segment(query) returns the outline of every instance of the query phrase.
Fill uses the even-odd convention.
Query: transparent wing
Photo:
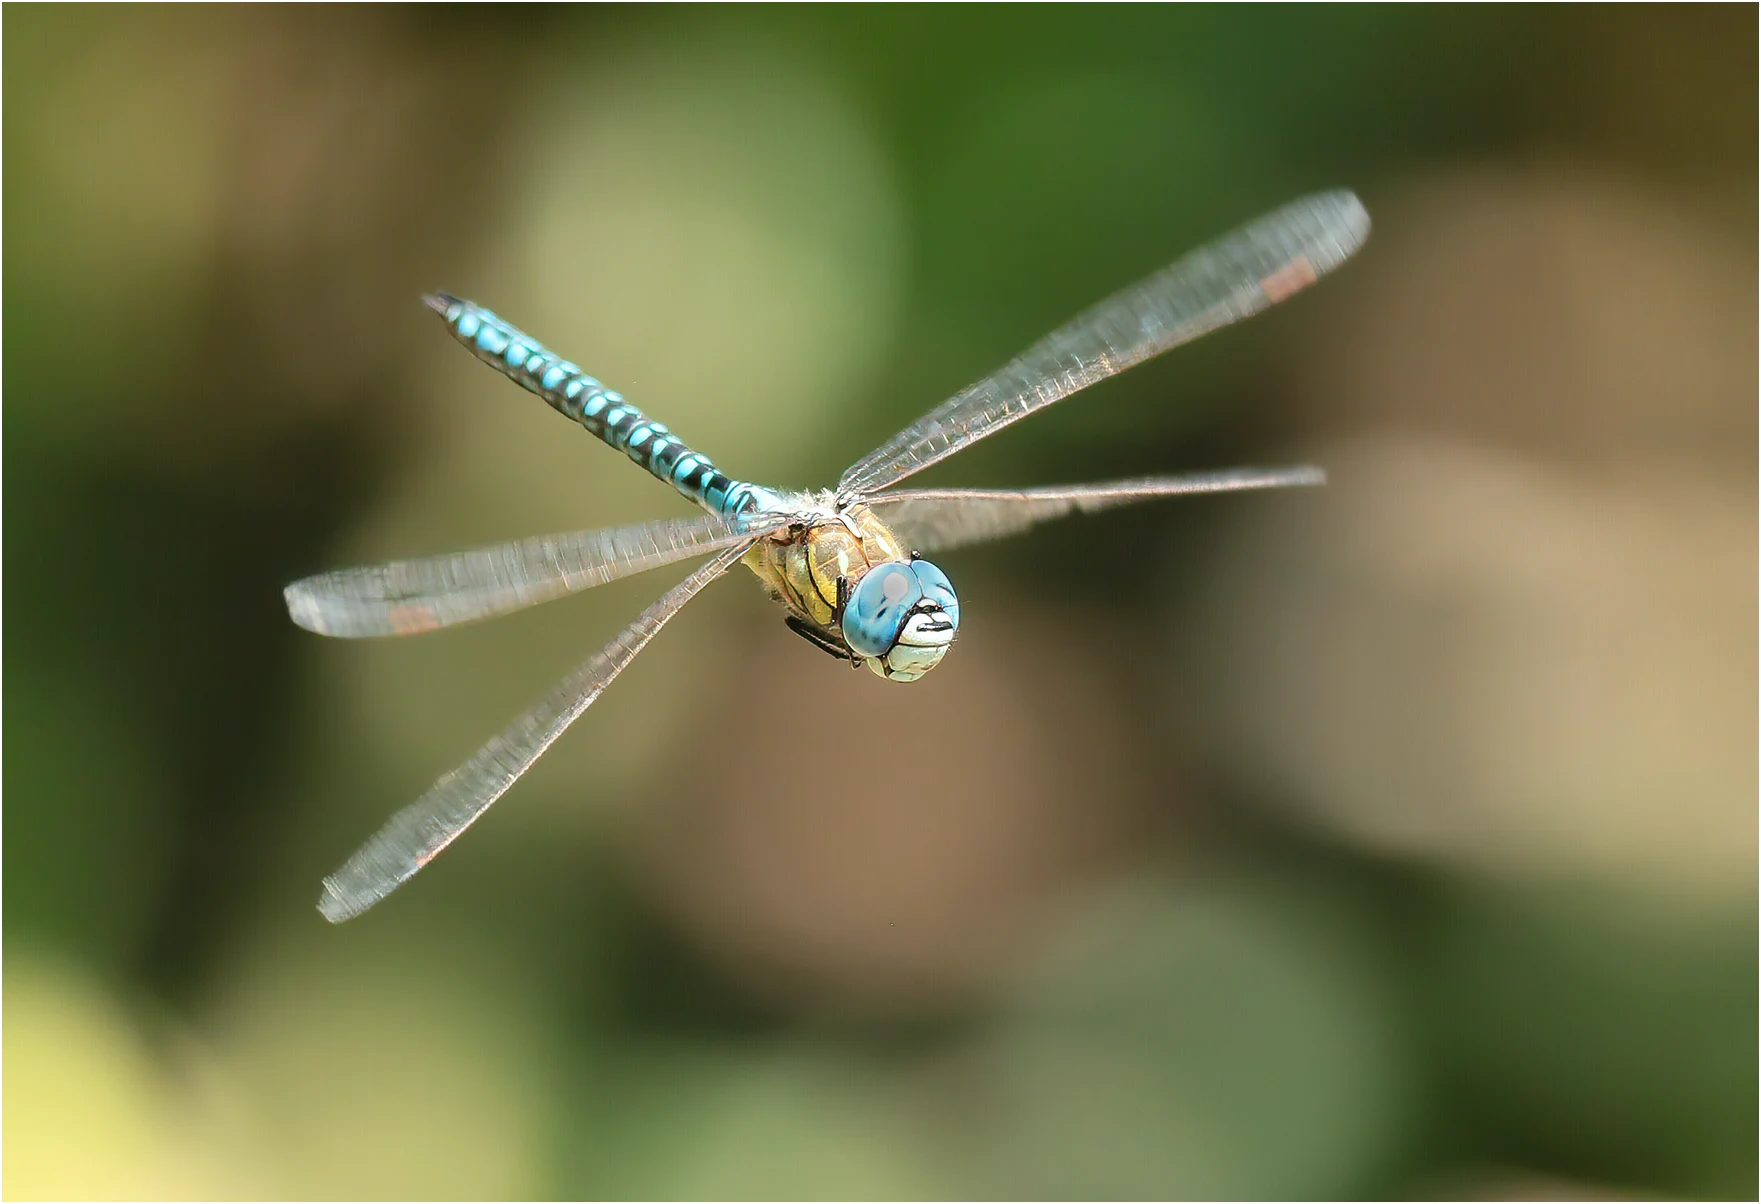
[[[290,615],[299,626],[326,636],[353,638],[410,634],[516,611],[622,577],[734,545],[759,532],[737,528],[715,515],[659,520],[610,529],[540,536],[449,555],[326,572],[291,584],[283,591]]]
[[[654,603],[611,642],[461,766],[440,779],[427,793],[397,814],[325,882],[318,909],[336,924],[362,913],[415,874],[484,813],[596,699],[664,625],[702,588],[725,572],[749,546],[749,539],[711,559]]]
[[[1191,253],[1163,271],[1107,299],[1048,336],[993,375],[965,389],[845,471],[836,488],[840,499],[878,491],[1055,401],[1183,343],[1258,312],[1314,282],[1354,253],[1370,232],[1369,216],[1353,193],[1340,190],[1299,200]]]
[[[1304,466],[1278,469],[1239,469],[1210,473],[1144,478],[1097,484],[1012,490],[939,489],[893,491],[871,498],[868,503],[909,548],[925,552],[1002,538],[1077,511],[1087,513],[1168,496],[1325,484],[1326,474],[1319,468]]]

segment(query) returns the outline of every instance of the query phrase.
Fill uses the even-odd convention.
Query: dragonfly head
[[[846,643],[877,674],[893,681],[914,681],[936,666],[952,644],[959,624],[959,600],[944,572],[914,555],[910,561],[888,561],[874,567],[861,577],[846,602],[840,622]]]

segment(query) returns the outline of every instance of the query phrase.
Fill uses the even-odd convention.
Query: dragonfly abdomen
[[[694,502],[715,513],[731,516],[759,507],[764,491],[724,475],[706,456],[690,448],[663,424],[652,420],[632,404],[538,342],[477,304],[441,294],[425,298],[430,307],[443,317],[452,335],[476,356],[528,390]]]

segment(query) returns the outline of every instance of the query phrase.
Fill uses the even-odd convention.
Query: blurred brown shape
[[[474,46],[412,43],[389,12],[260,8],[117,11],[95,23],[67,14],[38,17],[39,34],[66,42],[66,63],[14,126],[11,153],[33,184],[13,233],[24,292],[56,298],[62,308],[49,336],[71,344],[33,347],[34,355],[79,355],[86,372],[72,387],[106,385],[99,399],[80,405],[64,395],[33,398],[24,412],[32,425],[87,454],[106,452],[161,473],[262,490],[270,446],[297,436],[371,392],[386,394],[405,336],[426,328],[417,321],[388,325],[386,315],[411,308],[458,243],[459,214],[479,211],[488,191],[481,150],[498,112],[492,103],[459,104],[459,95],[488,94],[502,61]]]
[[[654,834],[651,862],[656,886],[683,921],[753,993],[786,1010],[888,1012],[938,1006],[983,986],[1024,943],[1056,890],[1086,875],[1120,845],[1143,789],[1115,686],[1078,658],[1043,653],[1071,645],[1072,619],[1017,611],[983,613],[950,656],[961,667],[903,687],[855,673],[780,635],[755,641],[747,675],[718,711],[752,719],[722,723],[720,740],[700,748],[698,765],[727,767],[706,779],[716,784],[676,803]]]
[[[1310,453],[1331,472],[1332,488],[1314,507],[1269,509],[1243,523],[1216,584],[1198,658],[1209,666],[1213,717],[1235,770],[1369,845],[1545,878],[1602,877],[1713,898],[1752,892],[1755,876],[1755,308],[1753,251],[1683,217],[1683,207],[1616,182],[1559,174],[1444,179],[1383,210],[1382,237],[1305,374],[1314,408],[1379,433]]]
[[[433,328],[417,320],[420,292],[438,285],[437,269],[456,260],[461,226],[489,219],[483,146],[492,145],[498,108],[475,97],[495,94],[501,62],[476,47],[412,44],[399,37],[396,17],[367,10],[338,10],[319,19],[307,11],[268,9],[251,11],[231,48],[241,84],[226,113],[232,163],[217,231],[221,258],[238,276],[224,301],[245,307],[232,317],[283,336],[270,342],[271,362],[253,367],[298,390],[311,407],[341,406],[363,380],[388,372],[404,344],[387,333],[429,334]],[[412,318],[388,329],[387,314]]]
[[[1647,188],[1623,179],[1555,168],[1530,172],[1478,172],[1431,179],[1377,208],[1377,240],[1330,289],[1329,306],[1316,316],[1317,348],[1301,375],[1303,407],[1315,426],[1327,431],[1396,428],[1470,438],[1611,469],[1671,456],[1752,484],[1755,475],[1757,263],[1753,229],[1732,234],[1691,193]]]

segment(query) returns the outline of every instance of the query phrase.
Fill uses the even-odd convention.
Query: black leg
[[[839,574],[836,583],[836,604],[834,609],[833,618],[834,623],[841,624],[844,611],[848,603],[850,593],[848,579],[846,575]]]
[[[819,630],[795,615],[791,614],[784,617],[786,626],[809,643],[839,660],[849,660],[853,666],[859,663],[851,652],[834,641]]]

